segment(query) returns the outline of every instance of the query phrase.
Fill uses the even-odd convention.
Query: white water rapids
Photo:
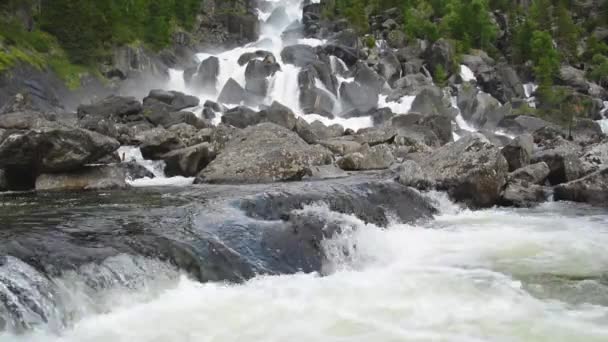
[[[549,203],[533,210],[491,209],[473,212],[459,209],[437,194],[432,195],[442,201],[443,212],[433,221],[416,225],[393,224],[387,230],[366,224],[355,218],[333,212],[322,206],[312,206],[304,209],[340,221],[345,229],[343,234],[323,244],[329,259],[324,267],[330,275],[304,274],[277,276],[260,276],[240,285],[213,283],[201,284],[158,267],[157,280],[137,289],[108,291],[101,302],[113,304],[104,306],[95,313],[85,310],[86,314],[66,330],[54,332],[45,326],[20,336],[5,334],[0,336],[2,342],[79,342],[294,341],[608,341],[608,252],[608,213],[562,203]],[[92,305],[87,302],[81,302],[83,309]]]

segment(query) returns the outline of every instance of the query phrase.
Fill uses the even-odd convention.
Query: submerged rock
[[[310,145],[303,140],[295,133],[281,126],[271,123],[262,123],[255,126],[248,127],[227,143],[216,159],[207,166],[197,177],[197,183],[258,183],[282,181],[299,180],[310,172],[309,167],[328,164],[332,162],[332,155],[330,151],[318,145]]]

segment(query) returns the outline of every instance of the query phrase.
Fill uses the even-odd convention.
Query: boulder
[[[319,144],[323,146],[329,150],[335,155],[344,156],[353,153],[357,152],[362,149],[362,144],[358,142],[354,141],[353,137],[349,136],[345,136],[343,137],[331,138],[324,140],[320,140]]]
[[[239,106],[227,110],[221,118],[222,123],[233,126],[239,128],[246,128],[244,127],[255,125],[263,121],[259,113],[248,107],[243,106]]]
[[[226,83],[223,88],[218,98],[218,102],[225,104],[234,104],[238,105],[247,99],[247,94],[245,90],[241,85],[232,78],[230,78]]]
[[[354,78],[355,82],[378,93],[379,93],[383,90],[387,80],[377,73],[366,64],[367,63],[359,62],[355,65],[354,72]]]
[[[197,117],[194,113],[186,111],[174,111],[169,112],[164,109],[156,109],[146,112],[146,117],[150,122],[156,126],[161,126],[165,128],[169,128],[175,125],[184,124],[190,125],[198,129],[209,127],[211,124]]]
[[[441,67],[448,75],[453,68],[454,63],[454,59],[456,51],[452,43],[446,39],[442,38],[431,45],[426,54],[426,60],[429,67],[431,73],[435,74],[438,67]]]
[[[429,143],[427,138],[420,139],[427,142],[424,143],[430,146],[439,146],[453,141],[452,126],[452,122],[450,118],[438,115],[434,115],[424,116],[418,113],[410,113],[395,116],[390,120],[389,127],[397,130],[401,136],[408,136],[412,133],[424,133],[420,136],[431,135],[428,138],[438,143]]]
[[[541,162],[522,167],[508,174],[508,181],[511,183],[516,182],[524,184],[533,184],[540,185],[544,184],[550,172],[549,166],[545,162]]]
[[[349,67],[351,67],[357,63],[363,55],[358,49],[345,46],[338,44],[327,44],[323,46],[323,51],[327,54],[336,57],[340,59]]]
[[[556,126],[546,121],[539,118],[533,116],[521,115],[515,116],[508,116],[503,119],[498,123],[497,127],[510,133],[517,135],[527,133],[532,133],[544,127],[549,126],[555,127]]]
[[[319,139],[327,139],[332,138],[339,137],[345,134],[345,130],[342,126],[338,124],[334,124],[327,126],[320,121],[316,120],[310,124],[312,130]]]
[[[253,59],[247,65],[245,72],[245,77],[246,83],[245,90],[251,94],[261,97],[266,97],[269,83],[268,78],[275,74],[281,68],[276,62],[274,63]]]
[[[175,111],[179,111],[188,108],[195,107],[199,105],[200,101],[197,97],[185,94],[180,92],[174,91],[167,91],[161,90],[155,89],[157,90],[151,90],[147,98],[151,98],[166,104],[172,107]],[[144,102],[146,101],[144,98]]]
[[[562,65],[559,70],[558,77],[558,82],[563,85],[568,86],[582,93],[586,93],[589,87],[587,81],[585,77],[585,73],[583,70],[577,69],[569,65]]]
[[[270,122],[284,127],[290,130],[293,130],[296,124],[296,117],[292,110],[278,102],[274,101],[271,106],[260,111],[260,115],[262,118],[262,122]]]
[[[238,133],[236,137],[227,142],[225,147],[218,155],[197,177],[197,183],[260,183],[280,181],[300,180],[310,172],[310,167],[332,163],[332,153],[319,145],[310,145],[303,140],[295,133],[281,126],[271,123],[262,123],[255,126],[251,126]]]
[[[477,91],[477,89],[470,85],[465,85],[460,88],[457,99],[457,104],[461,112],[462,117],[469,123],[476,127],[492,129],[496,127],[499,122],[504,118],[508,111],[504,111],[499,101],[497,100],[489,94]]]
[[[281,6],[274,9],[271,14],[266,21],[265,24],[277,28],[282,28],[289,24],[290,20],[288,15],[284,7]]]
[[[405,160],[398,168],[398,182],[403,185],[415,188],[421,190],[430,190],[433,186],[433,180],[427,173],[419,164],[412,160]]]
[[[144,159],[155,160],[160,160],[164,154],[174,150],[180,149],[185,147],[183,143],[173,132],[160,128],[155,128],[155,129],[144,132],[136,138],[141,142],[140,150]]]
[[[342,100],[343,106],[346,111],[354,109],[362,113],[366,113],[377,108],[379,96],[379,92],[356,82],[343,82],[340,87],[340,99]]]
[[[0,191],[5,191],[9,189],[9,184],[7,176],[6,178],[6,173],[4,170],[0,169]]]
[[[582,178],[563,184],[557,186],[554,190],[554,196],[555,200],[564,200],[578,202],[582,202],[604,207],[608,206],[608,167],[604,167],[603,169],[592,173]]]
[[[453,120],[457,117],[457,112],[451,105],[450,99],[446,96],[440,88],[436,87],[426,87],[418,94],[412,103],[410,111],[420,113],[424,115],[436,115],[445,116]]]
[[[209,143],[200,144],[185,148],[171,151],[161,156],[161,159],[164,160],[166,165],[164,170],[166,175],[169,177],[177,176],[194,177],[215,158],[215,153]]]
[[[388,169],[395,161],[393,153],[389,145],[384,144],[374,146],[364,145],[356,152],[347,154],[336,162],[341,169],[348,171],[375,170],[384,169]]]
[[[142,112],[143,108],[141,103],[133,97],[110,96],[102,100],[89,105],[80,105],[77,110],[78,118],[81,119],[88,115],[95,117],[111,119],[120,122],[125,121],[125,118],[131,116],[137,116]],[[130,122],[134,120],[126,120]]]
[[[508,171],[508,164],[498,148],[492,144],[481,134],[473,133],[453,143],[444,146],[436,150],[428,157],[420,161],[420,166],[427,171],[436,183],[436,187],[441,190],[447,190],[449,194],[454,200],[464,202],[474,207],[489,207],[495,205],[499,200],[502,189],[505,184]]]
[[[91,166],[86,166],[75,171],[64,173],[41,174],[36,178],[35,189],[38,191],[59,191],[90,190],[122,189],[127,188],[126,179],[126,174],[123,168],[115,164],[113,165]]]
[[[509,166],[509,171],[513,171],[517,169],[521,168],[529,164],[531,159],[534,148],[534,144],[533,137],[529,134],[525,134],[519,136],[514,139],[501,150],[503,155],[507,161]]]
[[[305,114],[316,114],[333,119],[334,117],[333,111],[335,106],[335,102],[331,96],[325,91],[315,87],[311,89],[301,89],[299,97],[300,107]]]
[[[217,90],[217,80],[220,70],[220,65],[219,60],[216,56],[212,56],[202,61],[198,68],[197,73],[193,77],[192,81],[197,88],[206,93],[211,94],[216,94]]]
[[[81,167],[86,164],[92,163],[118,149],[120,145],[116,140],[94,132],[83,129],[56,125],[42,127],[35,130],[23,131],[6,131],[0,144],[0,168],[22,169],[31,171],[35,173],[56,172],[70,171]]]
[[[545,141],[543,146],[532,155],[531,162],[533,163],[546,162],[551,171],[548,177],[550,184],[555,185],[571,181],[580,178],[584,172],[584,167],[582,161],[577,157],[580,153],[580,147],[576,144],[566,140],[561,137],[558,137],[550,141]]]
[[[290,109],[275,101],[271,106],[260,111],[256,112],[247,107],[238,107],[228,110],[222,117],[222,122],[238,128],[244,128],[248,126],[252,126],[264,122],[271,122],[279,125],[291,130],[293,130],[296,124],[296,118],[294,113]]]
[[[415,73],[413,74],[409,74],[399,79],[394,82],[393,87],[395,88],[387,98],[387,101],[397,101],[404,96],[414,96],[421,92],[424,88],[428,87],[433,86],[433,80],[421,73]]]
[[[586,174],[597,171],[604,167],[608,164],[608,141],[604,141],[604,142],[586,147],[583,151],[581,158],[580,158],[583,164],[584,173]]]
[[[288,46],[281,51],[281,58],[284,64],[292,64],[298,67],[304,67],[318,60],[318,56],[315,52],[314,48],[308,45],[300,44]]]
[[[155,175],[145,167],[137,162],[133,160],[129,161],[125,161],[119,164],[122,169],[123,169],[125,173],[126,179],[132,181],[137,179],[146,178],[155,178]]]
[[[599,123],[593,120],[587,119],[577,119],[574,124],[570,133],[575,141],[581,144],[586,145],[598,143],[606,136],[603,132],[601,127]]]
[[[310,144],[316,144],[319,140],[319,138],[314,131],[311,126],[307,121],[300,117],[296,119],[296,124],[294,130],[303,140]]]
[[[476,74],[478,82],[484,92],[491,94],[494,98],[498,99],[501,103],[505,103],[517,98],[525,98],[525,93],[522,82],[514,68],[512,66],[505,64],[499,64],[495,67],[489,67],[480,69]]]
[[[501,204],[507,206],[523,207],[524,208],[533,206],[546,200],[548,196],[548,192],[544,187],[533,184],[524,184],[517,182],[507,184],[501,195]]]

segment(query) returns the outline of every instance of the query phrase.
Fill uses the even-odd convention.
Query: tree
[[[444,31],[454,39],[461,41],[466,48],[471,47],[489,50],[493,48],[493,43],[496,39],[497,29],[489,14],[489,8],[487,0],[452,0],[448,2],[447,8],[448,12],[444,19]]]
[[[577,50],[579,38],[579,31],[572,19],[571,15],[563,1],[560,2],[556,10],[557,19],[556,20],[557,27],[556,38],[566,60],[573,61],[577,58],[578,53]]]

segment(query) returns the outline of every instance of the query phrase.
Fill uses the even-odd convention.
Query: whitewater
[[[470,211],[452,204],[442,194],[430,193],[442,211],[434,220],[413,225],[406,225],[395,222],[385,229],[366,224],[354,217],[330,211],[322,204],[308,206],[302,210],[339,222],[343,229],[342,234],[325,241],[322,246],[328,257],[321,274],[303,274],[257,277],[242,284],[200,283],[157,261],[146,261],[155,265],[153,274],[134,276],[134,286],[118,287],[95,295],[94,300],[82,294],[74,305],[84,314],[65,329],[56,330],[44,325],[22,335],[1,334],[0,341],[82,342],[197,341],[554,341],[607,341],[608,337],[608,257],[604,250],[608,242],[608,213],[588,207],[562,203],[547,203],[535,209],[494,209]],[[73,292],[82,292],[83,286],[68,275],[54,281],[69,285]]]

